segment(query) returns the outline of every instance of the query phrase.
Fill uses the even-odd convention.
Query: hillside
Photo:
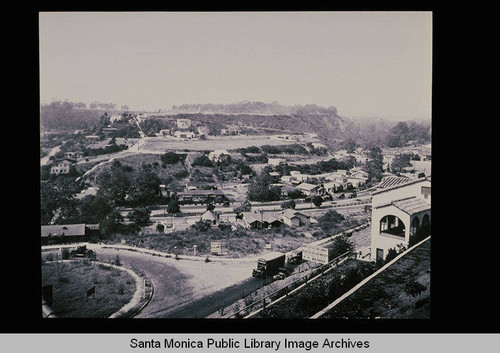
[[[430,123],[405,122],[399,123],[382,119],[376,121],[359,119],[355,120],[339,116],[335,107],[331,106],[327,108],[318,106],[314,104],[304,105],[284,106],[277,103],[247,102],[241,102],[232,104],[186,104],[172,107],[170,111],[150,113],[152,125],[157,124],[156,132],[167,127],[158,128],[163,122],[183,118],[189,118],[197,125],[204,125],[219,130],[228,125],[238,125],[263,130],[268,129],[273,133],[312,133],[317,135],[331,151],[346,147],[341,145],[347,142],[365,148],[372,146],[382,146],[405,145],[407,141],[417,140],[421,143],[430,143]],[[121,115],[125,111],[85,109],[78,108],[76,103],[64,101],[41,106],[40,122],[42,130],[48,130],[71,131],[83,129],[89,129],[93,130],[103,124],[101,117],[117,114]],[[129,116],[136,114],[128,111]],[[143,122],[144,129],[148,121]]]
[[[175,114],[184,113],[200,113],[211,114],[215,113],[226,114],[247,114],[270,115],[320,114],[337,114],[337,109],[333,106],[326,108],[314,104],[287,106],[281,105],[276,102],[270,103],[242,101],[242,102],[227,104],[185,104],[177,106],[172,106],[171,112]]]

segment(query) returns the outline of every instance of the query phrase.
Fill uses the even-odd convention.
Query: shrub
[[[427,287],[415,281],[411,281],[406,284],[404,288],[405,292],[412,296],[413,297],[420,295],[419,294],[427,289]]]
[[[293,200],[286,200],[282,202],[281,207],[283,209],[295,209],[296,205],[295,201]]]
[[[388,251],[388,252],[385,259],[385,263],[387,263],[389,262],[397,256],[398,254],[395,248],[390,248]]]
[[[191,164],[193,166],[201,166],[210,167],[214,167],[214,166],[212,162],[206,155],[201,155],[197,157],[196,157]]]
[[[122,265],[120,260],[119,255],[116,255],[114,262],[114,263],[116,266],[120,266]]]

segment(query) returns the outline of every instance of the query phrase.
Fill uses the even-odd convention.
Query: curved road
[[[262,286],[262,280],[252,277],[251,272],[256,262],[252,260],[232,260],[222,261],[218,259],[209,263],[203,261],[181,260],[156,256],[129,251],[106,248],[96,248],[97,259],[107,261],[115,259],[118,254],[121,263],[139,273],[144,273],[154,286],[154,294],[150,302],[136,317],[141,318],[200,318],[205,317],[230,304]]]

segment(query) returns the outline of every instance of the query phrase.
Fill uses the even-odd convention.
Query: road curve
[[[203,261],[179,260],[131,251],[106,248],[101,248],[96,251],[99,260],[109,261],[115,259],[118,254],[121,264],[144,274],[154,285],[154,295],[150,302],[136,317],[141,318],[170,318],[174,317],[191,318],[205,317],[215,312],[223,305],[228,305],[261,286],[261,282],[251,277],[251,270],[254,266],[254,261],[230,261],[226,262],[218,261],[207,263]]]

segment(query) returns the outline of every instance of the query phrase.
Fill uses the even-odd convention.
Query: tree
[[[283,209],[295,209],[296,205],[295,201],[293,200],[286,200],[282,202],[281,207]]]
[[[172,214],[176,214],[181,212],[180,209],[180,204],[178,200],[178,197],[175,193],[170,199],[167,205],[167,212]]]
[[[253,179],[248,188],[248,199],[252,201],[276,201],[280,199],[280,188],[272,185],[272,180],[268,173],[263,172],[259,175]]]
[[[195,158],[191,164],[193,166],[199,166],[214,167],[214,165],[210,159],[205,155],[204,154]]]
[[[135,179],[135,183],[134,187],[131,191],[129,196],[132,204],[137,206],[141,206],[152,205],[160,201],[160,187],[161,181],[159,177],[147,166],[143,164],[141,169],[137,175]]]
[[[392,128],[391,128],[387,137],[387,143],[388,147],[401,147],[405,146],[408,141],[410,131],[407,122],[399,122]]]
[[[181,155],[179,155],[173,152],[167,152],[164,154],[160,156],[162,157],[160,157],[163,163],[168,164],[174,164],[182,160],[182,159]]]
[[[115,232],[119,231],[122,225],[123,219],[123,217],[118,211],[114,210],[107,216],[107,218],[103,220],[99,223],[100,225],[100,230],[102,234],[106,236],[114,233]]]
[[[207,197],[206,202],[206,210],[211,211],[213,211],[215,208],[215,200],[211,197]]]
[[[369,149],[368,155],[368,159],[364,166],[364,170],[367,172],[369,181],[379,181],[382,179],[383,169],[383,156],[380,147],[373,147]]]
[[[150,220],[151,208],[147,207],[138,207],[129,212],[128,214],[128,218],[138,226],[142,227],[147,225],[148,224]]]
[[[391,164],[391,168],[392,172],[401,172],[405,167],[409,167],[411,166],[411,162],[412,154],[399,154],[395,156],[394,157]]]
[[[346,149],[347,153],[353,153],[356,149],[358,146],[356,140],[352,137],[348,137],[346,138],[345,138],[342,144],[343,148]]]
[[[238,214],[238,213],[247,212],[251,211],[251,203],[247,200],[245,200],[240,206],[233,209],[233,213],[234,212]]]
[[[89,195],[85,196],[79,203],[80,216],[81,222],[86,223],[98,223],[107,218],[113,210],[112,201],[106,197],[103,197],[101,193],[98,192],[97,196]]]
[[[345,220],[345,217],[341,214],[334,210],[328,210],[325,214],[318,219],[318,223],[322,230],[325,231],[332,231],[337,228],[339,223]]]
[[[323,198],[321,196],[317,195],[313,197],[312,201],[315,206],[319,208],[323,202]]]
[[[354,244],[349,240],[347,236],[342,235],[337,237],[333,240],[333,244],[332,257],[334,258],[339,256],[349,251],[353,251],[354,249]]]

